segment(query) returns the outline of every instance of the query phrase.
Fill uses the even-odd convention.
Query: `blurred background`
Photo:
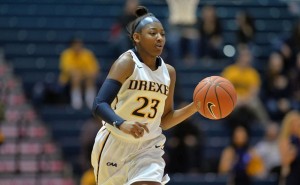
[[[170,185],[223,185],[227,184],[244,185],[274,185],[280,183],[288,185],[299,185],[300,155],[300,117],[298,112],[300,108],[300,1],[277,0],[43,0],[0,0],[0,167],[0,185],[94,185],[90,163],[90,154],[96,133],[101,126],[101,122],[94,120],[91,114],[92,101],[106,76],[110,67],[120,54],[132,47],[126,31],[126,24],[135,18],[133,12],[138,5],[145,5],[162,23],[166,31],[167,41],[162,58],[177,69],[177,78],[174,104],[178,108],[192,101],[193,91],[198,82],[204,78],[213,75],[223,76],[233,82],[238,94],[238,103],[233,113],[227,118],[216,121],[209,120],[197,114],[180,125],[165,132],[168,139],[165,146],[166,171],[171,177]],[[292,142],[293,150],[289,153],[279,144],[286,139]],[[284,163],[290,155],[292,160],[288,163]],[[284,171],[288,165],[290,173]]]

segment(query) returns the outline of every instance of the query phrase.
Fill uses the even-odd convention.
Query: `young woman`
[[[173,103],[174,89],[176,78],[175,68],[167,64],[159,57],[163,50],[165,43],[165,31],[160,21],[144,7],[138,7],[136,11],[137,18],[133,22],[128,25],[128,31],[134,44],[134,48],[122,54],[114,63],[94,102],[93,113],[95,117],[104,120],[104,125],[97,134],[92,154],[92,163],[96,177],[97,185],[118,185],[122,184],[131,185],[156,185],[165,184],[168,180],[167,176],[163,177],[164,171],[165,163],[162,157],[164,153],[163,148],[166,138],[162,133],[162,129],[168,129],[178,124],[196,112],[196,107],[192,103],[179,110],[173,110]]]
[[[282,122],[282,126],[280,135],[279,144],[279,148],[281,156],[281,179],[283,182],[284,180],[286,185],[293,185],[300,184],[300,178],[299,174],[300,168],[300,113],[294,110],[292,110],[286,114]]]
[[[259,176],[264,169],[262,161],[253,148],[249,146],[250,139],[249,129],[244,126],[240,125],[234,128],[231,138],[231,144],[224,149],[221,155],[219,167],[219,174],[228,174],[229,176],[228,180],[228,184],[239,185],[252,185],[251,178],[253,176]]]

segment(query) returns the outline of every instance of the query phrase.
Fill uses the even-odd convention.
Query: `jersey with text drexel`
[[[145,130],[143,138],[136,139],[132,136],[123,132],[109,124],[105,124],[105,127],[115,135],[116,135],[127,140],[139,141],[143,140],[147,140],[155,138],[161,134],[162,130],[160,126],[162,116],[164,111],[165,101],[167,97],[169,92],[170,78],[168,70],[166,65],[160,57],[160,64],[156,70],[151,70],[148,66],[141,62],[133,50],[128,51],[132,56],[133,60],[135,64],[134,70],[131,76],[123,83],[121,88],[111,106],[118,115],[124,119],[133,123],[136,122],[142,123],[146,123],[149,130],[148,134]]]

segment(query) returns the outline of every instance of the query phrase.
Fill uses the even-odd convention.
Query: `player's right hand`
[[[136,138],[138,138],[143,137],[144,133],[145,130],[148,134],[149,132],[149,130],[147,126],[147,123],[142,124],[138,122],[134,122],[134,123],[127,121],[123,122],[120,126],[119,129],[125,133],[129,134]]]

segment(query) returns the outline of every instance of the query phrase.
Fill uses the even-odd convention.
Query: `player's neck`
[[[156,61],[157,57],[155,56],[148,55],[150,54],[140,49],[138,51],[138,54],[143,63],[147,65],[150,69],[155,70],[157,69]]]

